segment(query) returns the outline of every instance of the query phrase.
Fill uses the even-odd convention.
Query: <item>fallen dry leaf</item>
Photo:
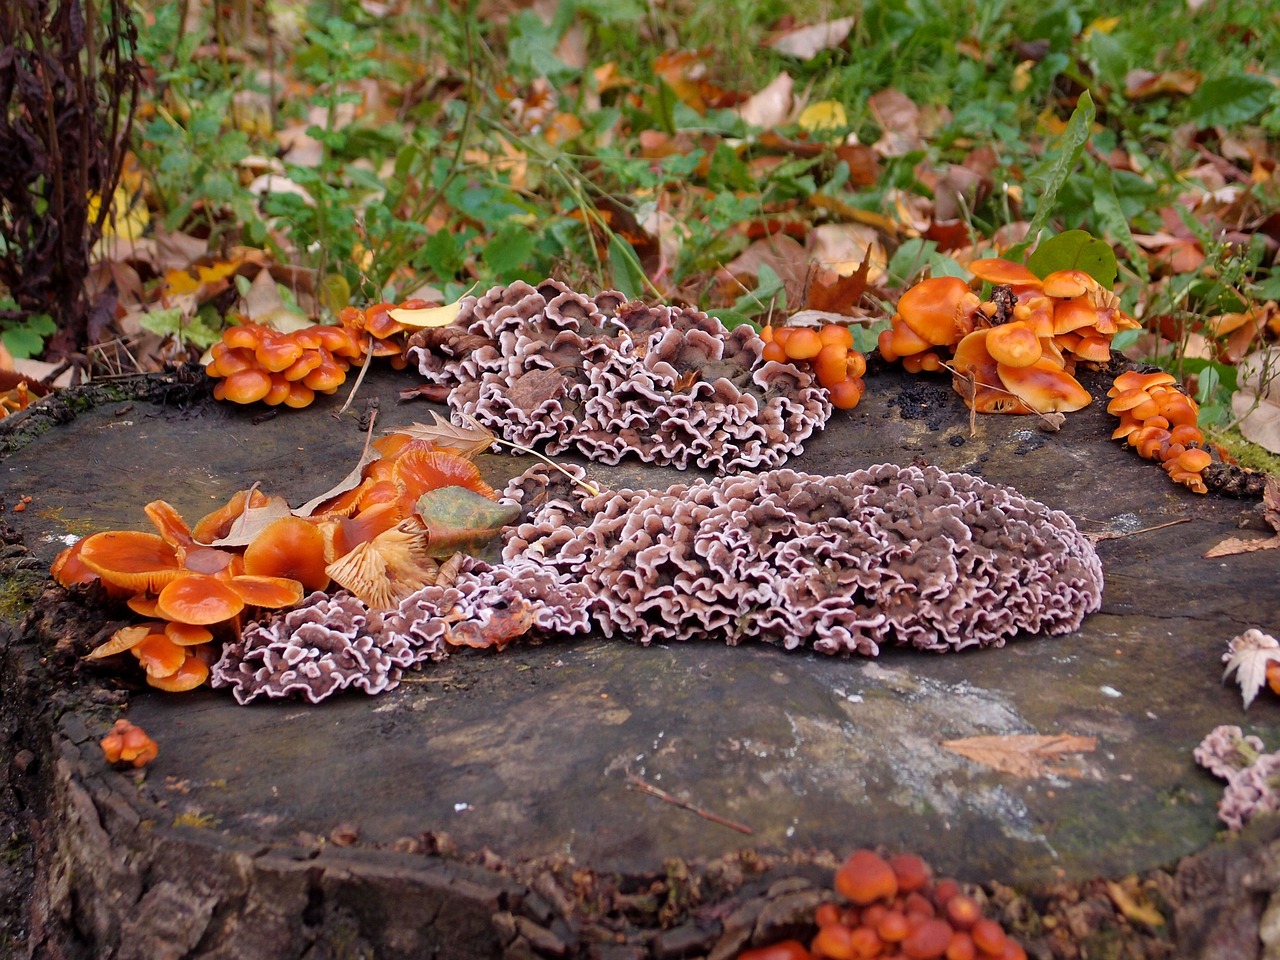
[[[1242,435],[1248,440],[1274,453],[1280,453],[1280,349],[1271,347],[1250,354],[1240,361],[1237,370],[1239,388],[1232,398],[1232,412],[1239,420],[1238,426]]]
[[[1121,883],[1108,880],[1106,886],[1109,896],[1117,908],[1130,922],[1139,922],[1151,927],[1158,927],[1165,924],[1164,917],[1154,905],[1150,903],[1145,894],[1140,888],[1136,877],[1130,876]]]
[[[415,423],[407,427],[397,428],[394,432],[404,433],[415,439],[427,440],[440,449],[452,452],[469,459],[489,448],[497,439],[490,431],[474,421],[469,426],[456,426],[432,410],[433,424]]]
[[[226,546],[231,547],[246,546],[271,523],[278,519],[291,516],[292,512],[286,501],[278,496],[269,496],[264,504],[254,507],[247,506],[231,525],[225,537],[213,541],[209,546],[221,547]],[[252,502],[252,488],[246,502]]]
[[[1203,558],[1215,558],[1239,554],[1280,548],[1280,480],[1269,475],[1265,483],[1263,494],[1263,518],[1277,532],[1269,538],[1257,539],[1246,539],[1235,537],[1226,538],[1203,554]]]
[[[767,46],[780,53],[806,60],[812,59],[821,51],[837,48],[847,39],[855,23],[855,17],[846,17],[800,27],[780,35],[771,40]]]
[[[1066,763],[1065,757],[1070,754],[1092,752],[1097,746],[1096,738],[1065,734],[1061,735],[1013,734],[980,736],[942,742],[942,746],[971,760],[999,771],[1024,778],[1033,778],[1056,775],[1080,776],[1082,772]]]
[[[793,92],[794,80],[788,73],[782,71],[767,86],[749,98],[739,107],[737,111],[744,121],[753,126],[768,130],[781,125],[791,116],[794,104]]]
[[[388,311],[390,318],[405,326],[418,329],[442,327],[450,325],[457,317],[461,309],[461,300],[442,306],[418,309],[408,309],[398,308]]]

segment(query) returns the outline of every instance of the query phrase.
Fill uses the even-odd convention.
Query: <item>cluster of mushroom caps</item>
[[[1137,328],[1139,324],[1120,309],[1118,298],[1087,273],[1079,270],[1059,270],[1041,279],[1023,265],[997,258],[975,260],[969,267],[978,282],[994,285],[989,299],[984,300],[963,278],[951,277],[927,278],[902,295],[890,328],[879,335],[878,349],[887,362],[900,360],[909,372],[951,370],[955,389],[976,412],[1021,414],[1077,411],[1087,405],[1092,397],[1073,376],[1079,362],[1108,363],[1112,336],[1120,330]]]
[[[1172,480],[1200,494],[1208,493],[1202,474],[1214,460],[1206,446],[1204,434],[1197,426],[1198,406],[1194,400],[1179,390],[1174,376],[1161,371],[1146,373],[1127,371],[1117,377],[1108,393],[1110,400],[1107,410],[1121,419],[1111,438],[1125,440],[1142,458],[1160,461]]]
[[[296,409],[311,405],[317,393],[331,394],[344,383],[349,365],[367,356],[389,358],[394,368],[404,369],[405,327],[390,317],[397,305],[378,303],[363,310],[349,305],[340,312],[338,326],[317,324],[292,332],[283,332],[255,323],[244,323],[225,329],[221,341],[212,347],[205,373],[220,380],[214,387],[215,398],[241,404],[261,402],[273,407],[282,404]],[[410,300],[400,306],[411,310],[429,306],[425,300]]]
[[[935,879],[928,865],[918,856],[904,853],[886,860],[871,849],[856,850],[837,871],[834,886],[845,902],[827,902],[817,909],[815,919],[818,929],[808,948],[793,939],[739,953],[738,960],[858,960],[862,958],[906,958],[910,960],[1026,960],[1026,950],[994,920],[984,917],[980,902],[963,891],[959,883],[951,878]]]
[[[333,581],[351,591],[370,607],[387,608],[435,578],[441,567],[429,554],[427,527],[414,510],[425,491],[459,485],[492,499],[497,497],[470,461],[403,434],[391,434],[374,443],[383,456],[364,467],[358,486],[321,502],[305,516],[295,516],[282,499],[267,496],[254,488],[236,493],[229,502],[190,527],[170,504],[158,499],[144,509],[159,533],[107,531],[84,538],[60,553],[52,566],[53,577],[65,587],[99,581],[110,596],[127,600],[128,608],[146,620],[120,629],[88,655],[95,660],[130,651],[143,667],[148,685],[177,693],[203,685],[224,643],[238,638],[242,625],[260,611],[296,606],[307,592],[326,590]]]
[[[810,365],[819,384],[828,390],[832,405],[838,409],[852,409],[858,404],[865,392],[866,361],[864,355],[855,349],[851,330],[845,325],[830,323],[820,328],[765,325],[760,334],[765,343],[761,356],[762,361],[790,362]]]

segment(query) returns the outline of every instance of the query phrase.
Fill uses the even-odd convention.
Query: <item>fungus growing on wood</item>
[[[107,531],[93,535],[78,543],[76,555],[80,563],[98,575],[104,583],[131,591],[156,593],[178,576],[182,568],[175,548],[158,535],[134,531]]]
[[[1202,432],[1197,425],[1198,407],[1193,399],[1180,391],[1173,376],[1162,371],[1145,373],[1129,370],[1116,377],[1108,393],[1110,399],[1106,410],[1120,418],[1120,424],[1113,432],[1112,439],[1124,439],[1142,458],[1160,461],[1171,479],[1197,493],[1208,493],[1203,473],[1214,461]]]
[[[555,497],[512,529],[503,557],[534,560],[587,587],[590,615],[607,636],[618,634],[646,643],[711,638],[734,644],[755,637],[793,649],[809,643],[818,651],[877,654],[881,643],[898,643],[937,651],[1004,642],[1017,631],[1067,633],[1100,604],[1102,578],[1096,552],[1065,515],[977,478],[924,468],[883,465],[842,476],[816,477],[785,470],[673,487],[666,491],[623,490],[594,496]]]
[[[99,741],[106,762],[112,765],[125,765],[135,768],[140,768],[152,762],[158,755],[158,744],[141,728],[124,719],[117,719],[110,732]]]
[[[454,413],[468,415],[506,439],[554,455],[573,448],[601,462],[616,463],[625,455],[635,455],[647,462],[708,468],[729,472],[781,464],[824,424],[832,407],[809,373],[785,363],[759,363],[764,343],[747,324],[728,332],[718,321],[696,310],[673,306],[650,306],[609,291],[590,298],[550,279],[535,287],[520,281],[464,300],[451,327],[423,330],[410,337],[409,355],[429,384],[450,388],[448,402]]]
[[[953,386],[976,412],[1022,413],[1071,412],[1088,404],[1090,397],[1074,376],[1075,364],[1109,362],[1111,337],[1121,329],[1137,328],[1138,324],[1119,310],[1117,298],[1086,273],[1075,270],[1057,271],[1040,280],[1027,267],[994,257],[975,261],[971,267],[976,280],[996,285],[989,300],[981,301],[959,278],[945,277],[926,279],[907,290],[901,298],[890,329],[881,333],[878,345],[884,360],[901,362],[909,372],[950,368],[954,375]],[[949,327],[946,317],[960,318]],[[1001,391],[1014,395],[1002,400]]]
[[[253,538],[244,551],[244,569],[246,574],[273,577],[281,577],[299,581],[307,591],[326,589],[331,579],[326,572],[325,537],[317,525],[305,519],[289,516],[272,521]]]
[[[1233,831],[1241,830],[1256,814],[1280,812],[1280,793],[1275,785],[1280,781],[1280,752],[1266,753],[1264,743],[1256,736],[1246,736],[1238,726],[1224,725],[1215,728],[1192,753],[1196,762],[1210,770],[1214,775],[1228,782],[1218,806],[1219,818]]]
[[[765,343],[760,360],[801,365],[811,363],[812,370],[820,386],[827,389],[831,403],[837,409],[851,409],[857,406],[866,390],[862,377],[866,370],[865,357],[853,347],[853,337],[849,327],[831,322],[820,329],[765,325],[761,335]],[[815,336],[818,349],[812,350]],[[922,349],[927,349],[929,344],[923,344]]]

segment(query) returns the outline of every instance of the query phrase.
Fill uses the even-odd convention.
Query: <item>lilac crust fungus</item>
[[[831,407],[825,393],[808,372],[777,361],[758,366],[764,343],[748,324],[728,332],[719,321],[693,308],[650,306],[612,291],[589,297],[552,279],[535,286],[522,282],[496,287],[481,296],[463,298],[457,318],[450,326],[423,330],[411,338],[408,354],[428,383],[450,390],[447,402],[455,415],[468,415],[513,443],[540,447],[551,456],[573,449],[595,460],[613,464],[629,453],[651,463],[708,468],[724,473],[780,465],[829,419]]]
[[[1238,831],[1257,813],[1280,811],[1280,753],[1264,753],[1264,743],[1255,736],[1246,736],[1238,726],[1224,725],[1215,728],[1192,753],[1196,762],[1228,782],[1218,806],[1219,817],[1232,831]]]
[[[819,477],[784,469],[675,486],[665,491],[626,490],[590,496],[568,486],[549,491],[542,504],[511,530],[503,554],[507,560],[535,561],[586,587],[591,620],[607,636],[623,634],[643,644],[711,637],[732,644],[755,638],[793,649],[808,644],[820,652],[876,655],[882,642],[938,651],[1001,644],[1019,631],[1059,634],[1072,631],[1101,603],[1102,571],[1096,552],[1066,514],[975,477],[925,468],[881,465],[841,476]],[[513,499],[529,502],[528,474],[508,487]]]

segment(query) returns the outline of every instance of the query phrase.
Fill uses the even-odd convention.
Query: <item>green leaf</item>
[[[25,359],[37,356],[43,351],[45,338],[56,332],[57,327],[50,316],[46,314],[29,315],[22,323],[7,328],[0,335],[0,340],[15,359]]]
[[[1049,158],[1036,173],[1027,179],[1027,192],[1037,198],[1037,209],[1028,229],[1026,239],[1008,250],[1004,257],[1015,261],[1019,260],[1030,246],[1036,243],[1053,210],[1058,194],[1078,163],[1090,134],[1096,111],[1091,95],[1087,90],[1082,93],[1063,133],[1048,153]]]
[[[1110,167],[1100,163],[1095,168],[1093,180],[1094,191],[1093,206],[1098,227],[1123,248],[1133,268],[1145,280],[1148,274],[1146,258],[1138,248],[1115,190],[1113,173]]]
[[[609,258],[614,284],[619,291],[631,298],[639,297],[645,288],[647,279],[634,248],[618,234],[614,233],[610,235],[609,248]]]
[[[496,503],[479,494],[460,486],[453,485],[426,491],[418,501],[415,509],[426,525],[428,534],[427,552],[429,556],[441,558],[450,556],[456,552],[475,554],[481,552],[488,543],[497,537],[503,527],[515,521],[521,513],[518,505],[510,503]]]
[[[759,326],[750,317],[743,313],[738,311],[727,309],[719,309],[715,311],[714,315],[723,325],[727,329],[731,330],[739,326],[746,325],[750,326],[759,332]]]
[[[1042,241],[1027,261],[1027,266],[1039,277],[1043,278],[1049,274],[1061,270],[1082,270],[1108,289],[1114,285],[1117,273],[1117,263],[1115,255],[1110,245],[1093,237],[1084,230],[1071,230]]]
[[[1236,74],[1207,81],[1201,84],[1189,101],[1187,107],[1191,120],[1200,127],[1221,126],[1230,126],[1248,121],[1262,111],[1276,95],[1276,88],[1266,77],[1250,74]]]
[[[482,259],[496,278],[503,278],[511,276],[525,266],[534,248],[535,238],[530,229],[517,223],[507,222],[501,225],[492,238],[485,246],[482,252]]]

